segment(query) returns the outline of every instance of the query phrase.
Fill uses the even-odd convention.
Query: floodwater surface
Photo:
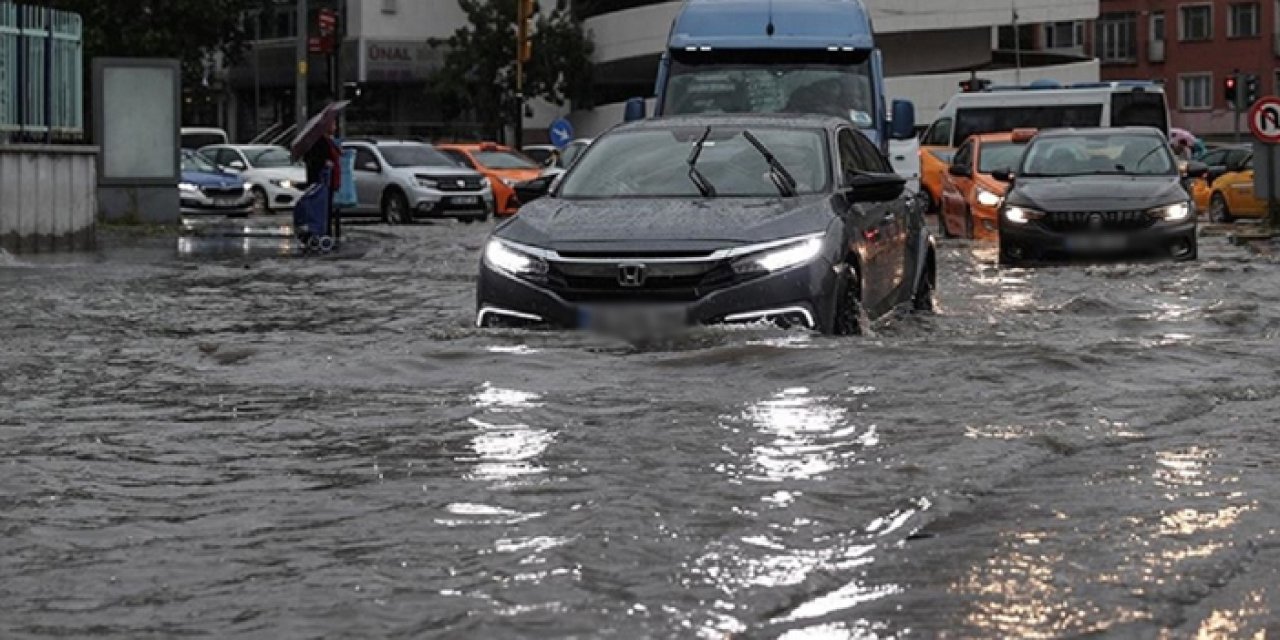
[[[992,247],[955,241],[941,245],[939,313],[890,317],[866,337],[843,339],[766,328],[706,329],[644,349],[580,333],[476,330],[472,326],[476,264],[489,224],[354,228],[348,246],[330,258],[176,253],[172,240],[114,237],[98,255],[0,259],[0,637],[776,638],[1051,637],[1098,633],[1119,637],[1253,637],[1280,632],[1280,269],[1275,260],[1205,238],[1199,263],[998,269]]]

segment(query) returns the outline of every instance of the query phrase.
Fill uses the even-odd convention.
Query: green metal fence
[[[23,6],[0,0],[0,137],[35,138],[46,137],[64,139],[81,137],[84,131],[82,22],[79,15],[40,7]]]

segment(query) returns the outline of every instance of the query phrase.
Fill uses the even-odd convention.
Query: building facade
[[[1099,16],[1099,0],[864,0],[872,15],[878,45],[884,53],[888,97],[910,99],[916,104],[918,122],[925,125],[964,79],[975,73],[1001,84],[1049,79],[1061,82],[1097,81],[1101,72],[1086,43],[1086,27]],[[428,98],[427,80],[443,59],[440,51],[427,44],[434,38],[445,38],[466,21],[456,0],[311,0],[314,9],[327,6],[346,12],[346,38],[336,73],[344,83],[358,83],[359,96],[353,103],[348,120],[354,133],[453,137],[496,136],[467,123],[444,123]],[[580,135],[592,136],[619,122],[627,98],[654,96],[658,63],[681,2],[656,0],[576,0],[574,7],[595,42],[597,70],[593,104],[561,107],[534,102],[524,124],[527,141],[538,141],[554,118],[569,117]],[[239,141],[276,124],[293,122],[294,44],[297,26],[293,0],[281,0],[255,19],[255,41],[241,64],[225,72],[228,102],[223,123]],[[325,56],[310,57],[310,98],[320,104],[333,93]],[[1010,51],[1000,41],[1011,40],[1015,32],[1031,36]]]
[[[1102,79],[1147,79],[1162,82],[1166,87],[1173,125],[1213,138],[1230,139],[1236,130],[1236,111],[1226,102],[1226,80],[1235,73],[1257,75],[1260,95],[1280,94],[1280,0],[1100,0],[1100,16],[1090,29],[1091,51],[1100,59]],[[1239,126],[1248,134],[1242,117]]]

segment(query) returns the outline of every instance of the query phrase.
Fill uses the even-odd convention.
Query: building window
[[[1132,12],[1123,13],[1105,13],[1101,15],[1097,23],[1096,46],[1096,53],[1102,62],[1133,62],[1136,58],[1136,14]]]
[[[1044,48],[1049,49],[1069,49],[1082,47],[1084,39],[1083,34],[1083,22],[1076,21],[1048,23],[1044,25]]]
[[[1179,109],[1185,111],[1208,110],[1212,108],[1213,100],[1213,86],[1211,74],[1188,74],[1179,76]]]
[[[1179,7],[1180,20],[1179,25],[1179,39],[1183,41],[1196,41],[1211,40],[1213,36],[1212,21],[1212,5],[1186,5]]]
[[[1017,40],[1014,39],[1014,30],[1012,26],[1006,25],[1000,26],[997,31],[997,46],[999,50],[1012,51],[1016,49],[1027,51],[1034,49],[1034,25],[1025,24],[1018,26],[1017,33]]]
[[[1230,6],[1230,16],[1228,37],[1235,38],[1255,37],[1259,35],[1259,5],[1255,3],[1247,3],[1243,4],[1234,4]]]
[[[1150,21],[1150,40],[1153,42],[1159,42],[1163,43],[1165,39],[1165,32],[1166,26],[1165,15],[1163,11],[1151,12]]]

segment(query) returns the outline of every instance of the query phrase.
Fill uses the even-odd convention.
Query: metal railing
[[[80,138],[84,133],[83,78],[84,73],[81,17],[77,14],[38,7],[28,7],[0,0],[0,140],[10,137],[33,139],[40,138]]]

